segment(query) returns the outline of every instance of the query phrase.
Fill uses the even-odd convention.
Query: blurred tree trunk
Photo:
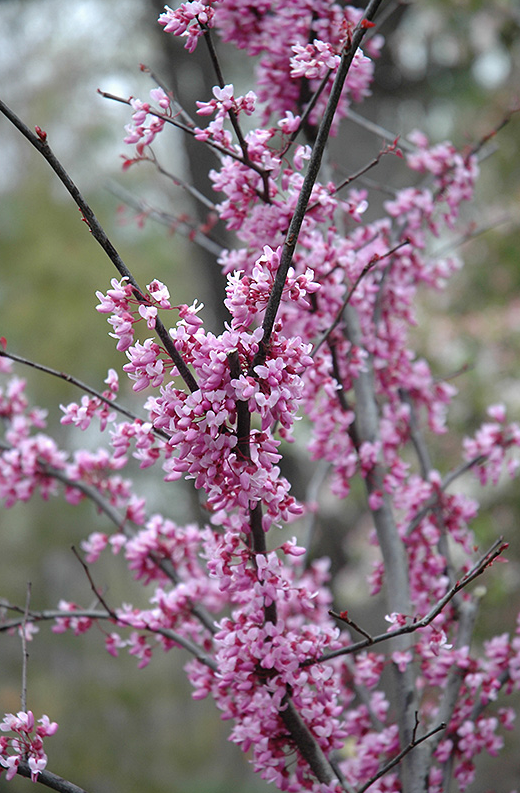
[[[150,18],[156,40],[152,68],[173,92],[175,98],[190,115],[194,116],[194,100],[199,99],[210,99],[215,81],[212,65],[202,42],[192,54],[182,47],[182,41],[164,33],[156,20],[164,10],[164,3],[159,0],[149,0],[153,11]],[[189,263],[194,269],[199,291],[199,297],[206,307],[205,317],[212,330],[219,334],[229,317],[223,302],[226,280],[214,255],[198,246],[192,246],[193,259]],[[184,139],[184,149],[186,161],[186,179],[209,199],[218,201],[218,196],[213,192],[212,183],[208,176],[210,170],[218,166],[217,158],[210,148],[195,140],[192,136],[186,135]],[[199,202],[192,200],[189,213],[201,227],[207,222],[208,209]],[[225,248],[228,244],[228,236],[222,224],[218,224],[211,232]]]

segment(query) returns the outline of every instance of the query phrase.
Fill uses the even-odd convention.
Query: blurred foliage
[[[90,202],[137,280],[145,284],[155,276],[167,282],[177,302],[193,302],[201,282],[189,244],[148,221],[140,230],[130,221],[134,211],[117,212],[117,201],[102,186],[107,175],[161,208],[185,210],[183,198],[147,166],[120,176],[123,126],[130,119],[128,108],[99,99],[95,88],[145,97],[150,79],[138,69],[139,60],[153,65],[166,57],[154,26],[152,3],[139,0],[84,0],[73,4],[60,0],[3,0],[0,5],[2,95],[31,126],[38,123]],[[62,724],[48,745],[49,768],[96,792],[203,793],[266,789],[248,770],[247,759],[226,742],[226,732],[211,702],[191,702],[177,653],[156,655],[148,668],[139,672],[132,658],[109,659],[103,647],[103,637],[53,636],[44,624],[30,647],[29,702],[36,714],[47,713]],[[101,387],[108,367],[122,365],[103,316],[94,311],[96,289],[104,290],[115,273],[46,165],[2,119],[0,129],[3,146],[0,181],[0,334],[7,337],[10,349]],[[467,367],[454,381],[462,392],[451,413],[453,431],[432,447],[434,463],[443,472],[459,460],[458,436],[479,426],[488,402],[505,401],[514,419],[519,417],[520,271],[518,267],[520,183],[518,116],[497,137],[498,149],[483,162],[476,204],[466,217],[467,230],[492,229],[459,245],[466,265],[443,294],[425,295],[419,306],[418,342],[441,378]],[[376,71],[374,94],[361,112],[396,134],[404,135],[419,126],[435,141],[450,137],[458,146],[470,145],[497,126],[510,109],[520,67],[519,10],[515,0],[432,0],[410,6],[400,5],[383,27],[388,43]],[[23,603],[27,579],[32,581],[32,606],[51,607],[61,597],[89,604],[93,596],[69,549],[90,530],[103,529],[103,521],[87,503],[75,508],[55,499],[46,504],[37,500],[0,513],[1,595]],[[518,607],[520,543],[517,528],[520,505],[519,490],[507,483],[478,495],[484,507],[474,529],[483,547],[503,533],[513,545],[510,561],[493,580],[479,624],[479,636],[512,628]],[[345,597],[359,598],[369,560],[363,554],[367,526],[360,517],[356,496],[339,510],[324,489],[321,495],[326,527],[352,525],[348,538],[350,563],[338,587]],[[60,438],[76,446],[96,440],[60,428],[57,404],[79,399],[79,394],[59,380],[21,368],[18,373],[29,380],[34,402],[50,409],[50,421]],[[18,711],[21,652],[17,638],[0,637],[0,709]],[[109,602],[144,601],[143,589],[130,581],[121,560],[108,558],[96,565],[96,581],[108,587]],[[382,141],[349,124],[346,150],[345,169],[354,169],[378,152]],[[146,480],[143,485],[179,520],[190,518],[190,498],[182,487],[163,488]],[[178,136],[160,142],[169,170],[187,171]],[[340,556],[346,540],[330,529],[330,552]],[[375,178],[392,185],[396,172],[384,163]],[[468,476],[457,484],[475,497],[479,490]],[[20,793],[31,783],[15,778],[6,789]],[[471,788],[476,793],[489,788],[487,776]],[[180,78],[191,81],[190,68],[183,65]],[[233,58],[227,56],[226,72],[233,70]],[[506,785],[507,760],[501,764]],[[438,240],[440,248],[454,241]]]

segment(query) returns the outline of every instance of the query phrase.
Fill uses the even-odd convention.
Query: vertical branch
[[[409,614],[411,609],[407,560],[404,547],[399,534],[389,497],[383,491],[384,470],[382,464],[376,463],[366,480],[368,494],[378,491],[383,494],[383,505],[372,512],[379,543],[384,560],[387,601],[387,606],[390,611]],[[366,367],[354,381],[356,404],[355,432],[359,443],[368,442],[373,443],[379,440],[379,417],[375,394],[374,374],[370,357],[368,357]],[[413,668],[409,664],[403,673],[395,667],[401,745],[405,746],[413,742],[416,714],[418,709]],[[425,751],[422,745],[402,759],[403,791],[407,793],[423,793],[426,789]],[[346,333],[352,345],[363,348],[364,344],[358,314],[352,305],[348,304],[345,308]],[[395,642],[399,650],[408,650],[409,640],[405,637],[401,637]]]
[[[330,131],[346,78],[355,55],[366,32],[363,22],[373,18],[383,0],[370,0],[364,16],[353,32],[351,41],[344,48],[326,108],[314,144],[307,171],[289,227],[284,244],[279,265],[266,309],[263,323],[264,335],[260,343],[258,352],[253,362],[251,369],[264,362],[266,356],[288,271],[292,261],[300,232],[312,191],[318,176],[324,151],[329,137]]]
[[[28,656],[26,631],[31,595],[31,583],[28,581],[27,586],[26,600],[23,621],[21,627],[22,659],[22,674],[21,697],[21,709],[23,712],[27,712],[27,670]]]
[[[225,82],[209,27],[203,26],[205,28],[204,37],[212,64],[215,71],[220,88],[224,88]],[[228,111],[228,115],[240,145],[245,164],[249,164],[250,160],[248,151],[248,147],[241,129],[236,112],[232,108]]]

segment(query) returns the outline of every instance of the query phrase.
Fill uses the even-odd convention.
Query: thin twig
[[[189,240],[218,258],[221,254],[223,250],[223,246],[204,233],[199,226],[189,223],[186,219],[182,219],[164,211],[155,209],[149,206],[145,201],[134,196],[115,182],[111,181],[107,183],[107,188],[111,193],[130,207],[153,221],[165,226],[170,230],[178,231],[182,235],[188,238]]]
[[[285,155],[296,140],[307,121],[320,96],[323,92],[329,80],[332,70],[329,69],[322,79],[318,87],[307,104],[304,111],[301,116],[298,126],[291,134],[285,146],[281,151],[281,156]]]
[[[469,572],[456,582],[425,616],[419,619],[414,618],[412,622],[404,626],[370,638],[324,654],[316,658],[302,662],[302,667],[324,662],[343,655],[354,653],[373,645],[401,636],[415,632],[420,629],[428,626],[442,611],[455,595],[484,572],[503,551],[508,547],[508,543],[504,542],[503,538],[499,538],[491,547],[477,562]]]
[[[416,147],[406,140],[401,138],[398,134],[392,133],[380,125],[365,118],[349,107],[347,118],[368,131],[386,140],[391,141],[395,140],[399,137],[399,145],[408,152],[416,152]]]
[[[475,466],[485,462],[489,455],[481,454],[460,465],[447,474],[441,481],[439,488],[440,491],[445,491],[452,482]],[[438,495],[435,494],[428,499],[424,505],[410,522],[405,532],[406,536],[413,532],[430,510],[434,509],[438,503]]]
[[[408,238],[395,246],[390,250],[383,254],[374,256],[365,266],[354,282],[347,294],[333,322],[327,330],[316,343],[311,353],[311,357],[314,358],[320,348],[340,322],[344,311],[351,299],[356,289],[361,281],[374,266],[386,258],[392,255],[403,246],[410,244]]]
[[[176,186],[180,187],[192,196],[197,201],[202,204],[211,211],[216,211],[216,205],[196,188],[184,180],[167,171],[158,161],[153,151],[150,160],[161,174],[172,181]]]
[[[97,488],[84,482],[71,479],[61,471],[38,459],[42,475],[54,478],[66,486],[78,490],[93,502],[96,506],[115,526],[117,530],[129,537],[135,536],[128,528],[128,519],[120,514],[108,499],[104,498]],[[175,584],[179,584],[181,581],[170,559],[160,558],[153,552],[149,552],[149,559]],[[196,603],[190,603],[191,612],[211,634],[215,634],[217,630],[211,614],[202,606]],[[0,450],[9,450],[13,447],[0,439]]]
[[[494,222],[474,229],[452,241],[447,243],[439,248],[431,254],[431,259],[439,259],[449,254],[450,252],[482,235],[500,228],[501,226],[514,223],[514,219],[511,215],[507,215]]]
[[[157,627],[152,628],[147,626],[137,628],[131,621],[127,621],[124,617],[116,614],[113,610],[78,609],[73,611],[52,610],[30,611],[27,617],[28,622],[52,621],[59,619],[69,620],[80,618],[86,618],[94,621],[101,620],[107,620],[112,623],[116,623],[118,627],[142,631],[154,635],[160,635],[180,646],[194,656],[203,664],[214,671],[218,671],[218,667],[214,659],[209,656],[203,649],[189,639],[170,629]],[[16,619],[8,620],[0,624],[0,633],[11,630],[22,625],[23,617]],[[3,607],[8,609],[22,611],[21,607],[17,607],[3,603]]]
[[[360,178],[369,171],[378,165],[384,155],[393,153],[397,147],[391,146],[387,146],[379,152],[379,154],[353,174],[347,177],[337,184],[333,189],[329,191],[329,195],[334,195],[353,182]],[[315,201],[314,203],[309,205],[306,212],[308,212],[321,205],[319,201]]]
[[[155,84],[163,89],[165,93],[169,98],[172,105],[176,110],[176,115],[184,118],[188,126],[196,126],[195,122],[175,97],[172,90],[170,88],[164,81],[160,79],[156,72],[146,65],[144,64],[140,64],[140,68],[144,73],[148,73]]]
[[[266,173],[264,169],[253,161],[249,160],[244,162],[243,155],[238,153],[232,149],[219,145],[210,139],[204,141],[205,145],[211,148],[220,154],[233,159],[245,165],[256,172],[263,178]],[[194,137],[197,135],[196,129],[176,121],[173,117],[150,108],[147,112],[152,115]],[[124,104],[131,105],[131,100],[98,89],[98,93],[103,97]]]
[[[4,357],[56,377],[79,388],[86,393],[94,397],[128,418],[133,421],[143,422],[144,420],[136,414],[116,402],[111,400],[95,389],[69,374],[52,368],[15,354],[5,351],[0,348],[0,357]],[[167,440],[171,437],[162,430],[153,428],[155,434]]]
[[[225,83],[221,67],[211,34],[210,28],[207,25],[199,23],[204,31],[204,38],[207,48],[217,79],[220,89],[225,88]],[[228,115],[238,140],[242,152],[244,164],[249,164],[250,161],[247,142],[246,142],[240,126],[236,112],[231,107],[228,111]]]
[[[81,557],[74,546],[71,547],[72,552],[82,567],[89,582],[91,588],[98,602],[104,607],[113,620],[117,621],[118,618],[116,612],[111,609],[106,602],[102,594],[96,586],[92,577],[88,566]]]
[[[369,781],[356,791],[356,793],[364,793],[372,784],[385,775],[393,768],[398,765],[405,756],[414,749],[437,733],[444,730],[446,727],[446,723],[440,723],[438,726],[432,729],[420,738],[415,738],[416,728],[414,731],[414,737],[406,747],[397,755],[377,772]],[[417,729],[418,722],[416,722],[416,727]]]
[[[27,672],[28,656],[27,645],[26,628],[31,596],[31,584],[29,581],[27,584],[26,600],[23,619],[21,627],[22,659],[22,674],[21,697],[21,709],[25,714],[27,711]]]
[[[356,631],[365,637],[370,644],[374,643],[373,642],[373,637],[349,617],[347,611],[338,613],[331,609],[327,612],[332,617],[341,621],[353,628]]]
[[[45,133],[40,130],[38,135],[32,132],[4,102],[0,100],[0,110],[6,117],[37,150],[44,158],[56,174],[79,208],[85,221],[93,236],[108,256],[122,277],[126,279],[133,289],[134,297],[141,303],[147,303],[147,299],[130,271],[109,239],[90,206],[84,198],[78,188],[51,149],[47,142]],[[183,380],[192,392],[198,390],[198,385],[192,373],[177,349],[168,332],[158,317],[155,330]]]
[[[512,117],[515,113],[520,112],[520,105],[512,108],[490,132],[482,136],[480,140],[475,143],[466,156],[467,159],[472,156],[478,154],[485,145],[487,143],[492,139],[510,122]]]

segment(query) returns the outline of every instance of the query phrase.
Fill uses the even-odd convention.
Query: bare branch
[[[191,223],[187,220],[168,213],[162,210],[154,209],[142,199],[136,197],[115,182],[109,182],[107,188],[111,193],[130,207],[151,220],[165,226],[171,231],[176,231],[216,257],[220,256],[223,250],[222,246],[208,235],[203,232],[200,226]]]
[[[109,399],[100,392],[69,374],[54,369],[12,353],[5,351],[0,348],[0,356],[4,357],[56,377],[79,388],[107,405],[114,410],[130,419],[132,421],[145,421],[141,417],[116,402]],[[153,428],[154,434],[168,440],[170,436],[162,430]]]
[[[141,303],[147,303],[142,290],[106,234],[91,208],[59,160],[55,156],[47,142],[45,132],[37,135],[30,130],[4,102],[0,100],[0,110],[6,117],[37,150],[44,158],[56,174],[79,208],[85,221],[93,236],[108,256],[122,277],[126,278],[133,288],[134,297]],[[192,392],[198,390],[198,385],[193,375],[176,348],[168,332],[158,317],[155,329],[167,352],[185,383]]]
[[[40,771],[35,781],[60,793],[87,793],[84,789],[69,781],[47,770]],[[27,762],[23,761],[18,765],[17,772],[20,776],[31,779],[31,770]]]
[[[347,118],[360,126],[370,132],[385,140],[392,141],[398,138],[401,148],[413,153],[416,149],[411,143],[404,139],[401,139],[398,134],[389,131],[380,125],[373,122],[365,118],[350,108],[348,114]]]
[[[439,725],[428,732],[420,738],[416,738],[416,729],[418,725],[417,721],[414,731],[413,737],[409,744],[394,758],[384,766],[365,784],[360,788],[358,789],[356,793],[363,793],[375,782],[400,763],[402,759],[414,749],[437,733],[444,730],[446,728],[446,724],[442,722]]]
[[[203,649],[187,638],[170,629],[142,627],[136,628],[133,624],[111,610],[79,609],[73,611],[52,610],[36,611],[28,611],[27,622],[51,621],[61,619],[87,618],[93,620],[107,620],[112,623],[116,623],[118,627],[143,631],[150,634],[163,636],[186,650],[206,666],[214,671],[219,671],[216,662]],[[22,625],[23,617],[0,623],[0,633],[9,631]],[[3,607],[12,610],[23,611],[20,607],[12,606],[3,602]]]
[[[428,626],[453,598],[461,590],[483,573],[504,550],[509,546],[504,542],[503,538],[499,538],[491,547],[477,562],[470,571],[463,576],[435,605],[425,616],[419,619],[414,618],[412,622],[404,626],[370,638],[324,654],[320,657],[303,662],[302,666],[307,666],[326,661],[344,655],[353,653],[382,642],[407,634],[413,633],[420,629]]]
[[[22,660],[22,676],[21,699],[21,709],[24,713],[27,712],[27,670],[28,656],[26,630],[27,620],[31,596],[31,584],[29,581],[27,584],[26,600],[22,624],[21,625]]]

